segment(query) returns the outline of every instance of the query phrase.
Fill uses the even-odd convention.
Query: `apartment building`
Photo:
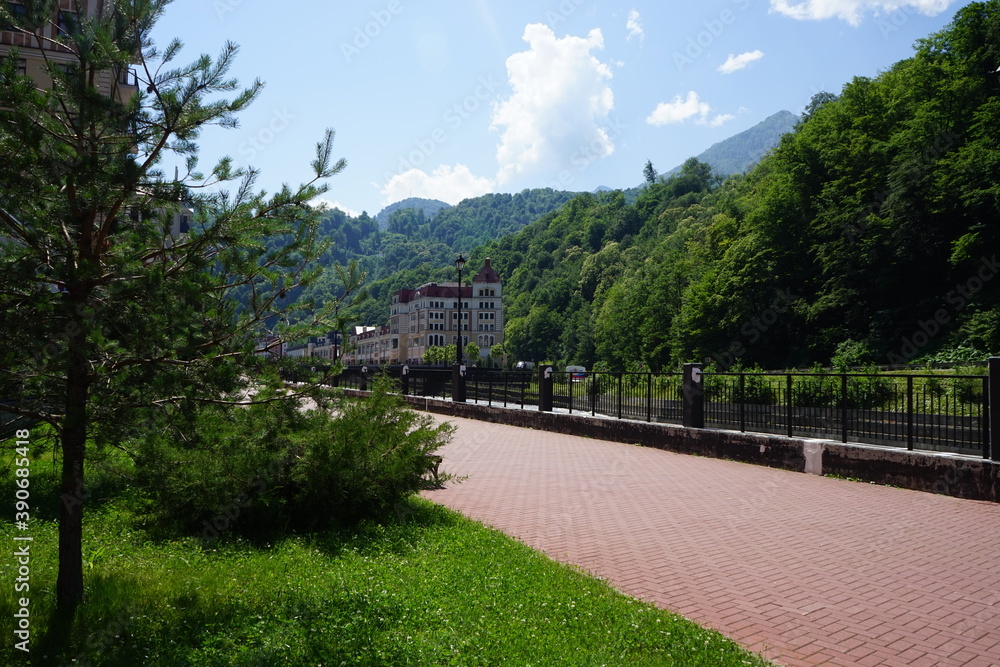
[[[427,283],[415,289],[402,289],[392,294],[390,306],[390,322],[388,326],[355,326],[349,335],[349,343],[343,353],[333,341],[334,332],[325,338],[313,339],[306,343],[286,344],[282,347],[282,357],[320,357],[332,360],[338,358],[347,365],[370,365],[423,364],[423,355],[430,348],[456,344],[458,339],[460,319],[463,344],[475,343],[480,349],[480,358],[485,358],[493,346],[503,343],[503,320],[502,286],[499,277],[487,257],[482,267],[461,290],[461,308],[459,308],[459,287],[457,282]],[[335,347],[339,356],[334,356]]]
[[[480,271],[473,276],[470,284],[459,287],[457,282],[428,283],[414,289],[402,289],[393,294],[390,306],[390,322],[386,336],[390,363],[421,364],[424,353],[430,348],[456,344],[461,332],[463,347],[473,341],[479,347],[481,358],[485,358],[493,346],[503,342],[503,312],[501,279],[491,265],[491,260],[486,258]]]
[[[52,77],[50,73],[53,69],[74,67],[78,62],[77,57],[61,42],[71,23],[76,20],[78,9],[83,17],[101,16],[105,11],[109,11],[114,4],[99,0],[60,0],[47,25],[33,32],[28,32],[18,29],[18,18],[27,14],[24,2],[6,2],[8,9],[14,19],[13,24],[7,21],[0,22],[0,58],[9,57],[15,50],[20,72],[31,76],[40,87],[52,86]],[[113,71],[101,72],[96,79],[96,87],[103,94],[121,101],[127,100],[139,91],[135,72],[127,67]]]
[[[390,350],[389,326],[364,326],[355,328],[355,332],[350,337],[351,345],[346,357],[345,363],[352,364],[363,364],[380,365],[394,363]]]
[[[341,335],[336,332],[330,332],[325,336],[311,337],[304,343],[280,343],[279,337],[272,337],[271,340],[279,340],[280,353],[276,355],[288,358],[300,358],[309,357],[333,361],[338,359],[340,354],[340,343]]]

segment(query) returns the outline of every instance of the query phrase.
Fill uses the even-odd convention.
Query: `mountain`
[[[416,209],[423,210],[424,214],[427,219],[432,219],[438,212],[453,206],[443,201],[423,198],[411,197],[390,205],[381,210],[375,217],[379,224],[380,228],[385,228],[392,213],[398,210],[407,209]]]
[[[777,146],[782,136],[794,129],[800,120],[799,116],[788,111],[779,111],[753,127],[715,144],[696,157],[700,161],[711,165],[716,174],[727,175],[745,173],[764,157],[766,153]],[[661,175],[670,176],[680,172],[681,167],[679,166]]]

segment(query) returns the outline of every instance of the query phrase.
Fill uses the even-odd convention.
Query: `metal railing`
[[[820,438],[970,454],[989,454],[989,377],[981,375],[913,375],[846,373],[704,373],[705,410],[706,426]]]
[[[703,402],[705,427],[838,440],[990,457],[989,375],[782,372],[702,373],[703,383],[699,397]],[[492,406],[523,409],[542,409],[542,382],[552,382],[551,408],[577,414],[668,423],[684,423],[684,377],[682,373],[588,372],[583,378],[556,371],[545,381],[540,371],[510,371],[470,368],[465,374],[466,400]],[[410,367],[404,378],[401,366],[382,367],[348,367],[332,383],[343,388],[369,389],[377,372],[394,377],[402,394],[452,399],[453,369],[447,368]]]

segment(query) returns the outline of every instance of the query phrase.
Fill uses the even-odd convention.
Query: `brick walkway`
[[[624,591],[715,629],[782,665],[1000,665],[1000,505],[883,487],[451,417],[459,431],[444,451],[443,470],[471,478],[425,496],[510,534],[559,561],[576,564]]]

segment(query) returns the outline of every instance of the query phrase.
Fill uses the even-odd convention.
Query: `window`
[[[8,5],[8,9],[14,20],[14,24],[5,23],[2,27],[3,30],[17,30],[16,24],[22,23],[26,13],[26,9],[23,4],[10,2]]]
[[[58,30],[57,35],[61,37],[68,36],[75,22],[76,18],[73,13],[74,12],[59,10],[57,19]]]

